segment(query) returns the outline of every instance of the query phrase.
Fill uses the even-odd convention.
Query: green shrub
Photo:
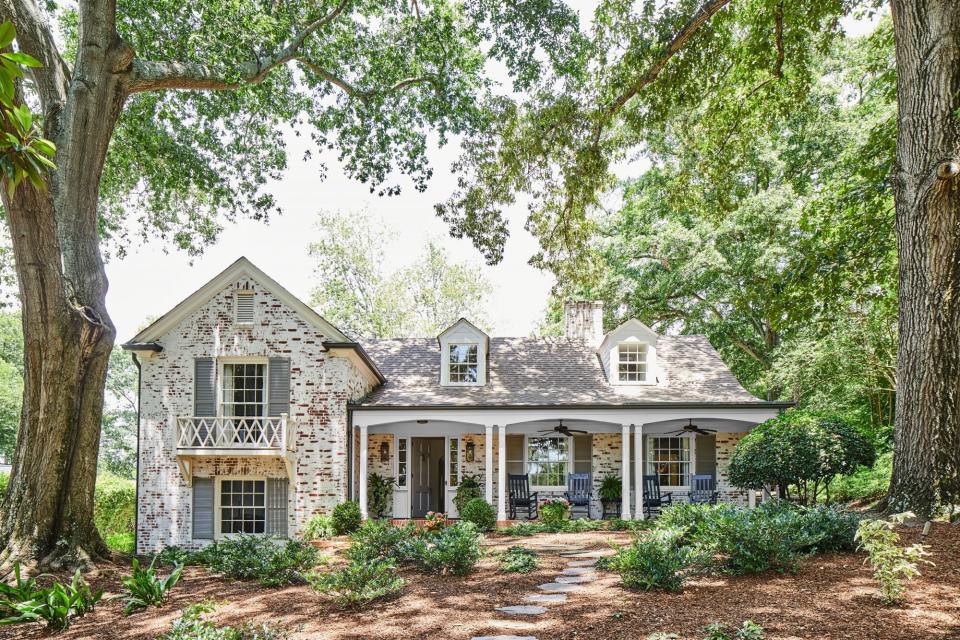
[[[335,534],[331,517],[318,514],[312,516],[303,529],[302,536],[303,540],[317,540],[326,539],[334,536]]]
[[[463,517],[463,512],[466,504],[475,499],[483,497],[483,491],[479,481],[479,476],[474,474],[468,474],[461,478],[453,501],[461,518]]]
[[[704,558],[697,548],[680,544],[680,532],[662,529],[653,532],[639,536],[631,545],[620,549],[607,566],[620,574],[623,585],[628,588],[647,591],[655,589],[670,591],[681,591],[687,577]]]
[[[500,567],[502,572],[528,573],[538,568],[539,564],[539,556],[535,551],[519,546],[512,546],[500,555]]]
[[[416,531],[414,525],[394,526],[388,522],[368,520],[355,532],[351,536],[352,543],[344,555],[353,562],[361,563],[378,560],[385,560],[398,561],[402,558],[401,549],[404,543],[415,535]]]
[[[371,473],[368,477],[368,487],[367,491],[369,512],[375,518],[381,518],[385,517],[391,502],[393,494],[394,480],[392,477],[388,477],[375,473]]]
[[[879,456],[872,467],[863,467],[851,474],[838,477],[830,486],[831,495],[836,500],[841,502],[868,501],[878,500],[886,494],[889,487],[892,473],[892,466],[893,452],[886,452]]]
[[[867,561],[874,570],[874,576],[880,586],[881,599],[887,604],[893,604],[900,601],[905,591],[905,582],[919,574],[919,564],[928,553],[923,544],[916,544],[906,547],[899,547],[900,536],[895,530],[896,525],[912,517],[912,512],[891,516],[888,520],[876,519],[865,519],[860,522],[856,535],[861,547],[868,555]]]
[[[38,587],[35,580],[21,580],[19,562],[14,567],[16,583],[13,587],[6,585],[0,591],[0,610],[4,611],[5,615],[0,624],[14,624],[43,621],[51,630],[63,630],[69,627],[72,621],[92,611],[102,596],[102,590],[93,591],[83,578],[78,568],[70,583],[66,584],[56,581],[49,587]]]
[[[335,535],[344,535],[352,533],[360,527],[362,521],[362,517],[359,505],[356,501],[346,501],[335,506],[331,514],[331,523]]]
[[[756,427],[738,443],[731,457],[729,469],[730,481],[735,486],[754,490],[773,485],[782,486],[789,496],[792,487],[796,489],[800,501],[808,504],[816,502],[821,491],[825,491],[836,476],[854,473],[862,466],[869,466],[874,463],[875,453],[873,442],[862,435],[846,420],[797,410],[787,412]]]
[[[124,552],[132,551],[132,542],[136,513],[136,487],[133,481],[102,473],[97,479],[94,500],[94,519],[98,530],[111,547]]]
[[[179,564],[185,566],[198,565],[202,565],[206,564],[205,551],[191,551],[178,546],[168,546],[155,555],[156,561],[163,565],[175,565]]]
[[[423,535],[410,538],[403,542],[398,551],[406,562],[413,563],[420,571],[446,574],[465,575],[471,571],[481,556],[480,543],[482,536],[472,523],[461,522],[444,528],[432,535]]]
[[[151,606],[162,607],[167,592],[175,586],[180,579],[183,569],[183,564],[177,564],[169,575],[165,578],[159,578],[154,567],[157,559],[155,555],[148,568],[143,569],[137,558],[132,558],[132,572],[130,576],[123,577],[121,581],[127,591],[126,595],[127,601],[123,611],[124,615],[128,615],[135,610]]]
[[[731,635],[728,626],[721,623],[713,623],[705,627],[707,635],[703,640],[765,640],[764,629],[759,625],[747,619],[740,628],[733,631],[733,635]]]
[[[6,492],[9,482],[9,473],[4,472],[0,472],[0,497],[4,496]]]
[[[226,539],[217,541],[205,548],[202,554],[203,562],[212,570],[237,579],[254,579],[264,586],[279,586],[303,581],[302,573],[314,567],[319,560],[319,553],[311,544],[296,540],[285,540],[257,535],[239,535]]]
[[[553,498],[544,501],[539,508],[541,520],[545,526],[553,528],[561,528],[565,521],[569,520],[570,506],[568,501],[562,498]]]
[[[397,574],[395,567],[390,561],[376,560],[368,562],[351,562],[346,567],[328,572],[308,575],[308,581],[314,591],[329,598],[338,606],[342,608],[360,607],[376,600],[385,598],[398,594],[405,586],[405,580]]]
[[[801,555],[801,549],[808,546],[809,542],[796,515],[792,511],[766,512],[760,509],[730,509],[715,511],[713,516],[704,521],[702,529],[696,536],[698,544],[720,559],[719,568],[735,575],[764,572],[770,570],[782,572],[795,572]]]
[[[601,530],[607,528],[607,524],[601,520],[592,520],[581,518],[563,521],[561,528],[561,532],[566,533],[577,533]]]
[[[733,506],[722,504],[713,505],[703,504],[678,503],[664,508],[656,520],[654,526],[659,529],[678,530],[681,544],[688,544],[696,540],[698,536],[702,534],[707,521],[719,517],[723,513],[735,510]]]
[[[459,511],[460,519],[473,524],[481,531],[489,531],[495,528],[496,522],[496,513],[494,508],[482,498],[477,497],[468,501]]]
[[[798,515],[801,519],[804,535],[807,539],[807,545],[804,550],[823,552],[849,551],[856,548],[855,535],[861,519],[860,514],[835,506],[818,506],[798,509]]]
[[[265,623],[257,625],[246,623],[238,628],[227,626],[218,627],[211,621],[203,617],[203,614],[213,611],[215,607],[206,603],[189,605],[181,611],[181,616],[173,622],[171,631],[161,636],[159,640],[285,640],[289,635],[284,631]]]

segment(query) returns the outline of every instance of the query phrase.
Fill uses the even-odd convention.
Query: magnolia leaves
[[[0,126],[0,170],[6,181],[7,195],[12,197],[18,185],[26,178],[38,189],[45,188],[45,170],[56,167],[51,159],[55,152],[55,144],[41,136],[28,107],[23,104],[16,104],[16,82],[24,78],[23,67],[37,68],[42,64],[34,58],[22,52],[2,52],[0,56],[0,106],[3,116]],[[12,44],[16,34],[13,24],[8,21],[0,24],[0,49],[5,49]]]

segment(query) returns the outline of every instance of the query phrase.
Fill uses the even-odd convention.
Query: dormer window
[[[619,382],[624,383],[647,382],[647,343],[627,342],[618,345],[617,369]]]
[[[448,348],[449,354],[449,382],[453,384],[464,383],[473,384],[479,381],[479,369],[478,344],[449,344]]]
[[[438,335],[440,368],[440,384],[447,386],[483,386],[486,382],[489,339],[485,333],[467,320],[462,318]]]

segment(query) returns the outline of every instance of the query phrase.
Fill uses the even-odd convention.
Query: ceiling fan
[[[702,428],[692,423],[692,419],[688,419],[688,425],[683,425],[680,430],[667,435],[673,436],[680,435],[684,433],[696,433],[702,435],[709,435],[717,432],[718,430]]]
[[[550,429],[540,431],[539,433],[550,433],[555,432],[565,436],[571,436],[576,433],[584,434],[589,433],[585,430],[571,429],[564,425],[561,418],[558,425]]]

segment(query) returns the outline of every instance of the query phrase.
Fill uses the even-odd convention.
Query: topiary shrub
[[[873,442],[859,433],[850,423],[843,419],[794,410],[787,412],[756,427],[738,443],[731,457],[729,472],[731,483],[738,487],[756,490],[775,485],[779,487],[782,498],[792,498],[791,492],[796,491],[796,499],[808,505],[816,502],[823,491],[829,501],[829,484],[840,474],[851,474],[862,466],[871,466],[876,458]]]
[[[489,531],[495,528],[496,522],[496,513],[494,508],[482,498],[477,497],[470,500],[460,509],[460,519],[465,522],[469,522],[473,524],[481,531]]]
[[[333,529],[334,535],[345,535],[355,532],[361,525],[362,521],[362,517],[359,505],[356,501],[346,501],[335,506],[331,514],[331,524]]]
[[[479,476],[475,474],[465,475],[461,478],[453,501],[461,517],[463,517],[463,511],[467,503],[474,499],[483,497],[482,488],[479,481]]]

